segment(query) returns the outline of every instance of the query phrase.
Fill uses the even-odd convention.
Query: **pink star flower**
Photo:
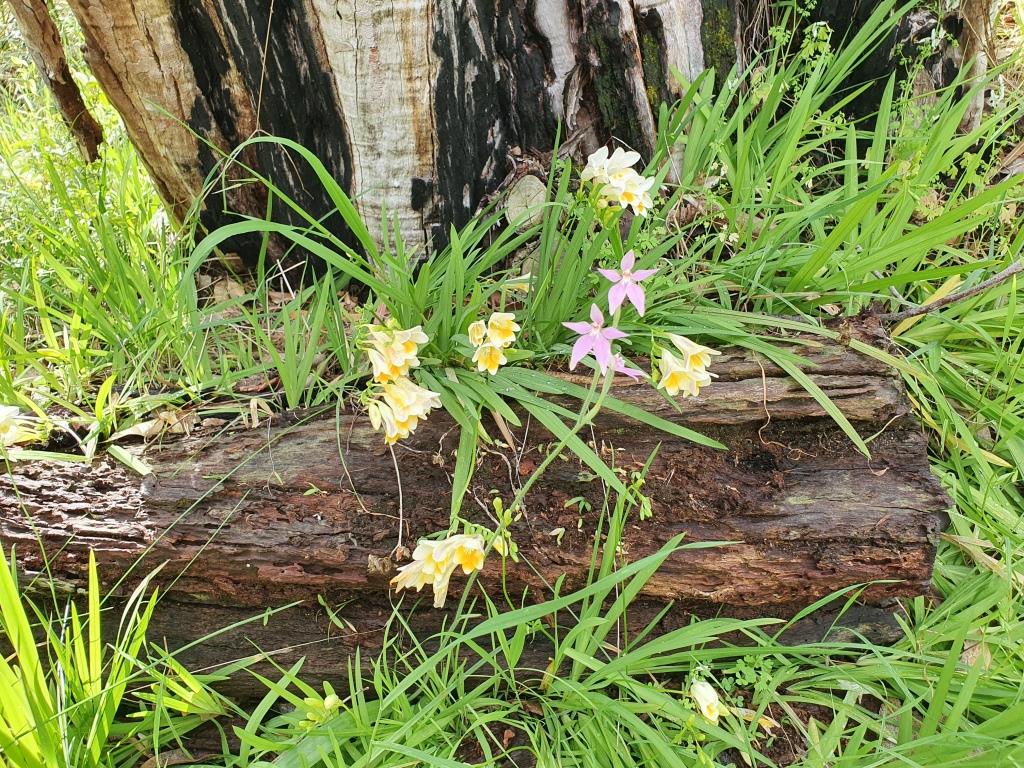
[[[634,380],[642,378],[646,376],[645,372],[639,369],[630,367],[624,357],[620,354],[614,354],[612,361],[612,366],[615,373],[619,373],[627,376]]]
[[[645,294],[639,283],[655,274],[657,269],[633,270],[636,261],[634,252],[630,250],[624,255],[620,266],[621,272],[610,269],[602,269],[598,270],[604,277],[613,283],[608,296],[610,311],[614,314],[627,298],[642,317],[645,311]]]
[[[611,341],[626,338],[627,334],[614,327],[604,328],[604,315],[596,304],[592,304],[590,315],[591,322],[564,322],[564,326],[580,335],[572,349],[570,360],[570,370],[574,369],[579,362],[589,353],[593,353],[602,374],[606,374],[609,367],[613,362],[611,347]]]

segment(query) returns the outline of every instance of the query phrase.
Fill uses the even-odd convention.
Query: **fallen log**
[[[317,417],[309,413],[280,415],[270,427],[194,435],[145,450],[154,474],[141,479],[107,458],[90,465],[17,462],[0,481],[0,543],[15,546],[23,570],[40,571],[44,549],[51,573],[73,586],[82,582],[88,548],[95,550],[104,576],[128,589],[149,569],[164,563],[159,579],[167,588],[152,634],[172,648],[265,609],[299,600],[303,605],[219,637],[191,651],[192,664],[206,666],[249,654],[254,644],[265,650],[299,646],[311,675],[337,676],[356,645],[368,656],[378,647],[395,598],[387,589],[401,517],[405,543],[447,527],[457,430],[444,414],[435,414],[395,451],[403,489],[401,513],[392,458],[364,415],[331,412]],[[615,381],[615,396],[722,441],[728,451],[700,447],[604,411],[593,426],[593,440],[604,456],[626,472],[639,469],[658,446],[643,489],[651,501],[651,519],[631,519],[624,536],[624,559],[637,560],[682,531],[688,541],[729,541],[726,546],[677,552],[648,583],[641,598],[652,607],[676,601],[665,623],[678,626],[691,613],[782,617],[849,585],[872,583],[860,598],[869,607],[928,592],[936,541],[950,501],[929,469],[926,442],[899,381],[884,366],[839,344],[803,349],[810,377],[870,442],[871,458],[862,456],[810,393],[773,364],[744,351],[729,351],[714,363],[719,378],[699,398],[669,403],[646,384]],[[514,533],[526,563],[506,563],[508,593],[538,600],[550,595],[545,586],[565,577],[564,592],[584,584],[604,488],[573,458],[555,462],[527,496],[527,516]],[[507,500],[538,463],[551,436],[524,419],[524,428],[512,431],[518,445],[482,450],[464,509],[470,515],[495,492]],[[492,554],[479,581],[485,590],[499,596],[501,560]],[[423,607],[415,613],[416,626],[435,628],[444,612]],[[317,598],[340,609],[348,629],[332,626]]]

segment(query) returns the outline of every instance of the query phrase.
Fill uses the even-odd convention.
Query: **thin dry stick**
[[[897,322],[914,317],[921,316],[966,299],[973,297],[1007,281],[1015,275],[1024,271],[1024,258],[1015,262],[992,277],[971,288],[956,292],[929,304],[925,304],[896,313],[887,313],[879,316],[883,322]]]
[[[402,550],[403,537],[404,515],[404,506],[401,477],[399,468],[393,446],[389,446],[389,448],[395,471],[397,483],[398,495],[398,510],[399,514],[398,519],[398,538],[394,553],[398,553]]]

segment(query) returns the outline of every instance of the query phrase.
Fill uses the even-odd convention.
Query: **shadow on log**
[[[252,653],[252,643],[265,650],[302,645],[281,660],[307,655],[307,674],[337,678],[356,645],[372,657],[394,604],[388,586],[400,515],[392,459],[362,414],[287,414],[268,428],[189,437],[145,451],[154,474],[143,480],[105,458],[92,466],[19,462],[0,483],[0,542],[17,547],[20,564],[27,572],[41,569],[39,541],[45,546],[53,573],[73,585],[83,582],[89,548],[93,548],[107,580],[129,573],[124,589],[150,568],[166,562],[159,578],[168,586],[150,635],[173,648],[272,606],[302,600],[302,605],[204,644],[187,657],[195,667],[218,663]],[[654,513],[649,520],[632,519],[625,533],[624,557],[631,561],[649,554],[680,531],[688,541],[729,541],[728,546],[680,551],[650,580],[641,596],[641,613],[675,601],[663,628],[684,624],[691,615],[786,616],[839,589],[873,581],[861,601],[872,607],[928,592],[936,540],[950,502],[929,469],[925,437],[912,416],[902,386],[881,364],[838,345],[802,349],[811,377],[870,442],[871,458],[863,457],[805,389],[765,359],[734,350],[716,361],[717,381],[697,399],[670,404],[646,384],[615,382],[617,397],[719,439],[729,450],[702,448],[606,412],[598,420],[592,434],[605,460],[627,472],[639,469],[659,445],[644,487]],[[601,484],[573,459],[556,461],[527,497],[528,516],[514,533],[522,554],[533,565],[507,563],[508,594],[539,601],[549,595],[544,584],[565,576],[563,594],[584,584],[603,490]],[[443,414],[435,414],[396,452],[404,494],[405,542],[447,528],[457,431]],[[552,436],[526,421],[514,432],[519,447],[483,450],[463,511],[484,518],[477,505],[497,495],[507,499],[537,464]],[[493,595],[500,595],[500,559],[492,554],[479,583]],[[436,629],[445,614],[425,607],[414,613],[414,628]],[[350,630],[332,627],[317,598],[339,609]],[[579,497],[592,506],[580,513]]]

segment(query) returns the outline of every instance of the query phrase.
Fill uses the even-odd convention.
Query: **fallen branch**
[[[877,315],[878,319],[885,323],[895,323],[934,312],[948,306],[976,296],[1006,282],[1016,275],[1024,271],[1024,258],[1015,262],[992,277],[970,288],[950,294],[935,301],[895,313],[886,313]]]
[[[401,505],[391,456],[362,414],[279,417],[271,428],[176,439],[144,453],[154,473],[143,479],[109,460],[91,466],[24,462],[0,479],[0,544],[16,547],[21,569],[43,571],[42,543],[51,574],[73,586],[84,578],[88,548],[95,550],[105,576],[129,590],[148,569],[165,562],[158,579],[169,588],[154,619],[153,637],[174,648],[239,620],[299,599],[303,604],[194,648],[190,663],[215,664],[261,649],[293,648],[280,661],[307,656],[306,673],[335,678],[358,645],[367,659],[379,648],[395,599],[387,584],[397,565],[391,558],[402,517],[406,542],[447,528],[457,431],[443,414],[434,414],[394,450],[403,489]],[[622,558],[634,562],[683,532],[687,542],[733,542],[717,547],[688,549],[672,555],[641,591],[637,627],[671,601],[677,606],[661,622],[664,630],[685,623],[690,615],[785,616],[837,591],[864,584],[863,602],[875,605],[928,592],[936,543],[950,501],[929,469],[926,438],[911,414],[901,383],[877,362],[837,345],[796,349],[810,360],[806,373],[864,435],[875,434],[869,459],[860,454],[813,396],[777,367],[744,351],[730,350],[714,363],[719,378],[697,398],[670,403],[644,383],[615,381],[615,397],[720,440],[728,450],[701,447],[606,411],[593,422],[594,447],[630,482],[657,448],[642,490],[650,498],[650,519],[632,518],[623,535]],[[571,456],[554,462],[526,496],[527,517],[512,530],[525,562],[513,563],[491,555],[478,582],[494,599],[540,601],[561,578],[563,594],[585,584],[605,490],[600,480]],[[512,499],[519,479],[532,475],[556,440],[534,421],[528,431],[508,425],[520,450],[496,444],[481,452],[463,511],[485,525],[492,498]],[[435,630],[448,612],[422,607],[411,619],[417,632]],[[344,621],[339,628],[317,602],[322,597]],[[465,582],[454,580],[453,596]]]

